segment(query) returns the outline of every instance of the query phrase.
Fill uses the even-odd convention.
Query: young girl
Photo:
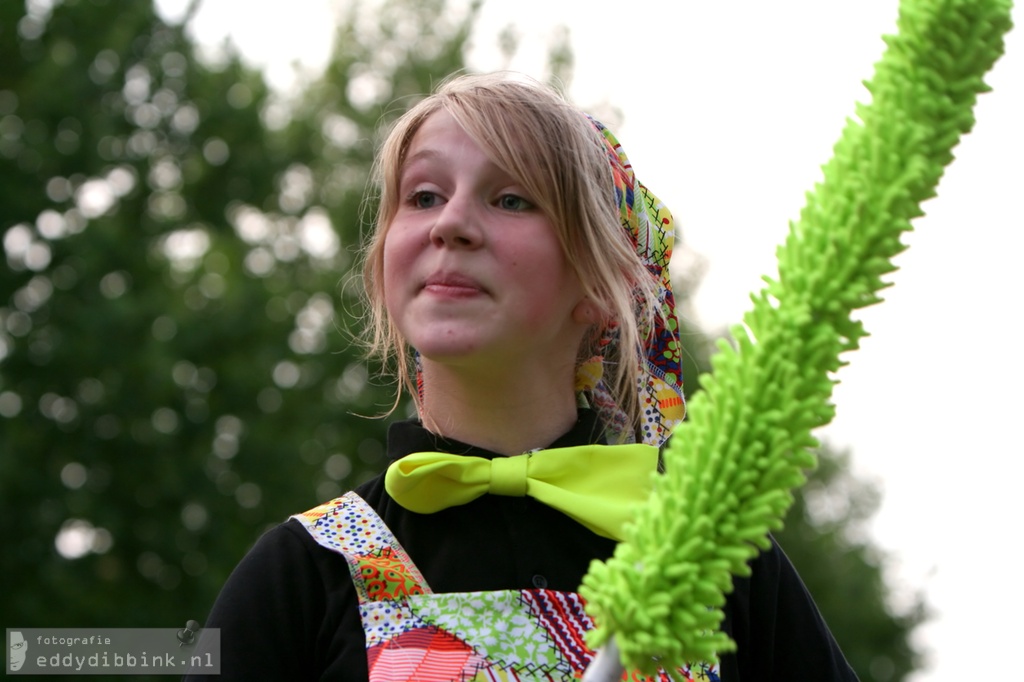
[[[377,161],[380,211],[364,269],[374,352],[394,360],[399,376],[416,401],[419,419],[392,424],[388,435],[388,472],[268,532],[236,568],[215,605],[206,627],[222,628],[222,679],[340,680],[344,681],[577,680],[593,656],[581,639],[592,625],[576,592],[591,562],[611,556],[631,504],[645,497],[661,444],[683,416],[678,341],[668,274],[673,229],[670,214],[636,178],[613,134],[543,86],[504,76],[469,76],[450,81],[404,116],[389,134]],[[789,560],[775,546],[752,562],[752,576],[735,579],[723,626],[738,646],[716,666],[695,662],[686,673],[698,680],[855,680]]]

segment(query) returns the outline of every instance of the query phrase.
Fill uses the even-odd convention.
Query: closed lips
[[[424,288],[434,290],[441,290],[471,292],[483,292],[483,287],[473,279],[457,274],[441,274],[431,276],[425,281]]]

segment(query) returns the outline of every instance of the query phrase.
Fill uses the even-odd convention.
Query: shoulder
[[[237,622],[259,608],[263,616],[294,620],[299,613],[311,621],[322,615],[325,593],[337,587],[337,582],[330,577],[336,575],[347,578],[343,558],[322,550],[298,522],[291,519],[265,532],[236,567],[225,584],[211,614],[211,626],[218,626],[212,621]],[[300,629],[304,632],[307,628],[304,623]]]
[[[748,563],[751,570],[749,577],[734,577],[734,591],[730,598],[729,628],[737,645],[736,659],[739,667],[739,679],[777,680],[792,679],[812,679],[826,681],[856,682],[856,677],[844,657],[799,575],[781,547],[771,538],[771,546]]]
[[[222,679],[309,679],[336,655],[336,633],[343,622],[358,617],[348,571],[343,557],[323,550],[296,520],[288,520],[263,534],[230,575],[213,606],[205,627],[221,629]]]
[[[335,558],[319,549],[309,534],[296,519],[291,518],[265,532],[242,560],[236,570],[263,575],[265,581],[286,585],[298,582],[295,578],[297,574],[303,576],[302,585],[307,588],[310,584],[304,579],[320,573],[334,562]]]

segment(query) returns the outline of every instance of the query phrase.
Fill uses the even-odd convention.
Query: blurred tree
[[[922,667],[924,654],[913,640],[914,630],[930,617],[928,606],[921,592],[898,594],[885,580],[890,558],[869,537],[865,527],[880,505],[881,491],[874,482],[856,477],[851,470],[849,453],[834,450],[826,441],[817,449],[818,467],[808,475],[807,484],[797,489],[783,529],[773,535],[798,571],[833,634],[861,682],[900,682]],[[706,271],[704,258],[677,242],[677,250],[673,257],[673,287],[676,298],[683,352],[684,389],[687,399],[701,390],[701,376],[711,371],[710,358],[717,338],[725,335],[725,330],[708,331],[700,327],[692,299]],[[563,61],[571,67],[571,52]]]
[[[353,289],[338,290],[359,239],[361,202],[378,125],[401,112],[383,106],[429,90],[436,77],[462,69],[462,49],[476,10],[453,12],[442,1],[390,0],[369,10],[354,2],[340,30],[331,67],[297,105],[277,99],[228,45],[214,60],[201,60],[182,27],[165,24],[148,1],[114,5],[108,0],[0,2],[0,227],[6,264],[0,271],[0,518],[7,543],[0,569],[11,589],[2,599],[3,621],[24,626],[170,626],[205,615],[225,577],[263,528],[341,491],[377,470],[382,460],[383,421],[354,418],[352,413],[376,415],[391,404],[392,387],[372,382],[360,350],[344,332],[359,311]]]
[[[912,642],[912,631],[927,618],[927,609],[921,594],[903,595],[902,603],[896,604],[892,591],[885,581],[886,556],[867,536],[866,523],[875,512],[880,501],[880,490],[872,483],[854,476],[850,470],[849,453],[833,451],[826,446],[818,452],[819,465],[799,492],[789,513],[784,530],[776,534],[776,538],[798,569],[849,661],[863,682],[886,682],[904,679],[921,665],[921,656]]]
[[[372,203],[363,202],[377,132],[448,74],[464,69],[462,55],[479,6],[455,13],[441,0],[383,0],[370,10],[354,1],[338,27],[335,52],[325,74],[303,85],[301,98],[283,102],[228,45],[216,58],[201,59],[182,26],[167,25],[146,1],[115,4],[109,0],[0,2],[0,231],[7,268],[0,268],[0,526],[7,541],[0,568],[9,589],[0,602],[2,622],[22,626],[171,626],[204,616],[228,573],[262,529],[360,482],[382,465],[384,421],[352,416],[378,414],[390,406],[394,387],[374,380],[351,336],[358,327],[357,287],[344,286]],[[898,680],[917,663],[907,635],[921,618],[920,601],[908,617],[888,614],[878,552],[846,531],[872,511],[870,490],[849,476],[844,460],[825,456],[780,536],[863,680]],[[698,370],[707,366],[707,342],[686,311],[701,268],[694,261],[679,289],[688,393],[699,388]],[[567,88],[573,69],[567,34],[558,34],[550,52],[551,80]],[[844,513],[822,518],[805,497],[843,490]],[[512,30],[502,35],[508,60],[517,48]]]
[[[899,602],[884,577],[889,557],[870,540],[865,526],[880,504],[881,494],[875,483],[855,476],[851,470],[849,453],[835,451],[825,442],[817,453],[819,464],[803,487],[797,490],[783,529],[773,535],[796,567],[838,643],[862,682],[899,682],[921,667],[922,655],[913,642],[913,630],[928,618],[928,609],[921,594],[901,594]],[[688,395],[699,390],[699,374],[710,370],[709,358],[714,346],[709,336],[694,324],[691,297],[703,270],[698,260],[675,284],[679,301],[680,326],[686,352],[684,367]]]

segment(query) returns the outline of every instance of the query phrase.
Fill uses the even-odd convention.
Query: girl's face
[[[399,206],[385,236],[383,251],[383,276],[386,310],[405,339],[426,361],[488,367],[519,367],[522,363],[547,364],[553,371],[574,373],[577,351],[595,310],[584,297],[579,279],[568,265],[552,225],[513,178],[494,163],[450,115],[442,110],[428,116],[412,139],[400,177],[398,192]]]

